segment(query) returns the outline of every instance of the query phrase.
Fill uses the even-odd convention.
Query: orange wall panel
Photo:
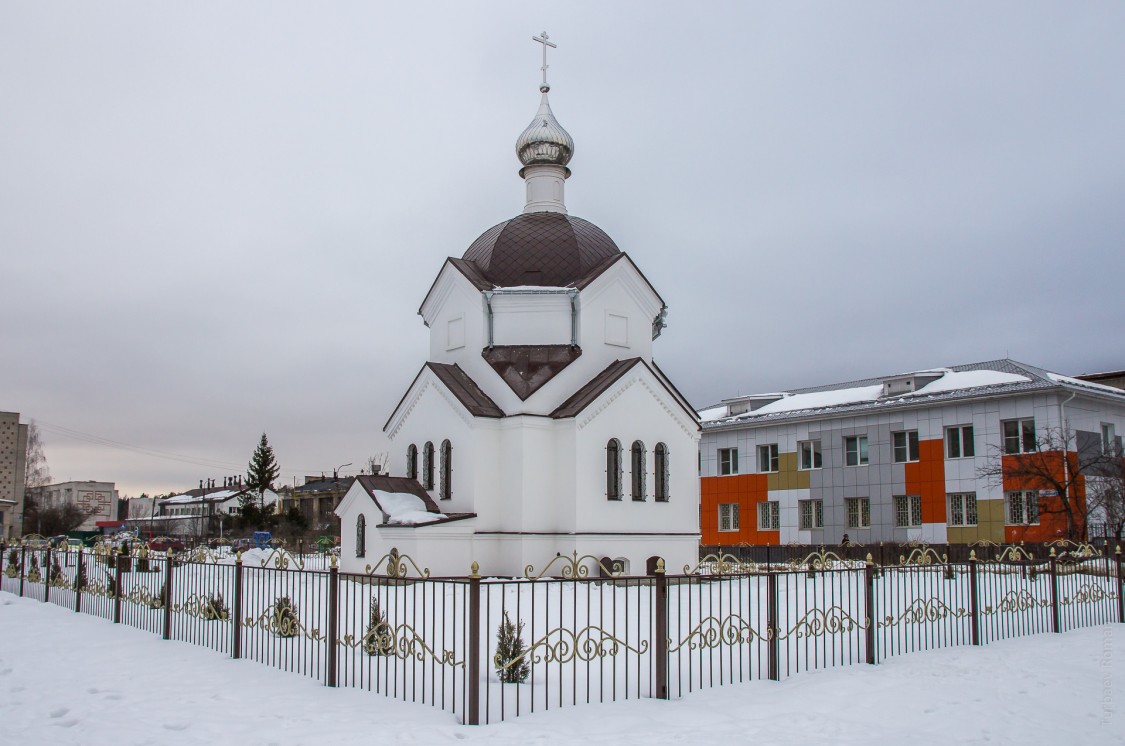
[[[944,465],[944,440],[940,438],[919,441],[919,461],[905,464],[905,472],[906,494],[917,494],[921,496],[922,506],[922,519],[924,523],[946,523],[946,495]]]
[[[745,474],[740,475],[705,477],[701,478],[701,523],[702,543],[706,545],[736,545],[743,542],[751,544],[779,544],[780,531],[757,531],[757,504],[768,499],[767,474]],[[739,503],[740,530],[719,532],[718,527],[718,507],[720,503]]]
[[[1003,490],[1050,490],[1055,488],[1052,482],[1063,483],[1064,479],[1062,451],[1006,455],[1002,457],[1003,478],[1002,483]],[[1006,525],[1005,530],[1005,540],[1010,543],[1019,541],[1044,542],[1067,537],[1066,517],[1059,497],[1040,497],[1040,523],[1036,525]],[[1070,492],[1075,520],[1081,523],[1085,514],[1085,479],[1081,474],[1072,479]],[[1049,476],[1048,481],[1014,474],[1021,460],[1040,459]],[[1070,470],[1077,470],[1077,453],[1066,452]],[[1084,526],[1078,525],[1077,529],[1082,533]]]

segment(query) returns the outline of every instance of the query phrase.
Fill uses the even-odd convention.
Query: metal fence
[[[642,698],[674,698],[696,690],[755,679],[779,680],[805,671],[880,661],[894,655],[1125,621],[1121,555],[1089,545],[1060,543],[1039,554],[1021,546],[971,548],[965,561],[954,561],[933,547],[911,546],[888,564],[825,549],[764,566],[729,552],[711,554],[678,572],[653,557],[644,576],[623,576],[593,557],[559,556],[515,579],[481,578],[475,569],[466,577],[436,578],[407,556],[393,552],[358,574],[341,573],[333,563],[273,550],[234,555],[200,547],[181,553],[151,553],[145,548],[54,549],[35,539],[3,548],[0,589],[316,679],[329,686],[358,688],[452,712],[466,724],[502,721],[524,713],[586,703]]]

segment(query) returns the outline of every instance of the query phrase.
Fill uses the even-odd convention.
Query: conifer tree
[[[391,642],[388,632],[388,628],[385,615],[381,609],[378,599],[373,597],[370,602],[369,613],[369,622],[363,640],[363,648],[368,655],[386,655],[392,652],[390,648]]]
[[[526,652],[522,638],[524,623],[513,624],[506,611],[499,627],[496,651],[494,661],[499,679],[503,683],[522,683],[526,681],[530,672],[530,666],[525,654]]]
[[[267,435],[263,432],[258,445],[254,452],[248,465],[247,482],[250,489],[261,493],[268,489],[271,489],[280,472],[272,447],[269,445]]]

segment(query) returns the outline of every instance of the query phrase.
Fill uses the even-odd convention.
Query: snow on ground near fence
[[[0,725],[6,743],[105,746],[144,744],[332,744],[487,742],[491,744],[670,744],[674,743],[869,744],[895,739],[912,743],[1125,743],[1125,625],[1116,624],[1005,641],[978,648],[951,648],[891,659],[878,666],[857,666],[820,671],[778,682],[756,681],[699,692],[668,702],[646,699],[553,710],[490,726],[461,726],[452,714],[354,691],[333,691],[308,678],[225,657],[201,647],[173,642],[48,604],[0,592]]]

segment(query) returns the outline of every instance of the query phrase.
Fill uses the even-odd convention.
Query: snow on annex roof
[[[924,370],[782,392],[738,397],[709,406],[699,412],[704,429],[770,422],[958,400],[992,395],[1055,389],[1081,390],[1090,393],[1109,396],[1125,401],[1125,394],[1122,390],[1053,373],[1037,367],[1007,359],[1003,359],[944,368]],[[884,395],[884,382],[916,375],[927,383],[912,391],[894,395]],[[753,401],[768,401],[764,405],[740,414],[729,415],[731,403]]]

